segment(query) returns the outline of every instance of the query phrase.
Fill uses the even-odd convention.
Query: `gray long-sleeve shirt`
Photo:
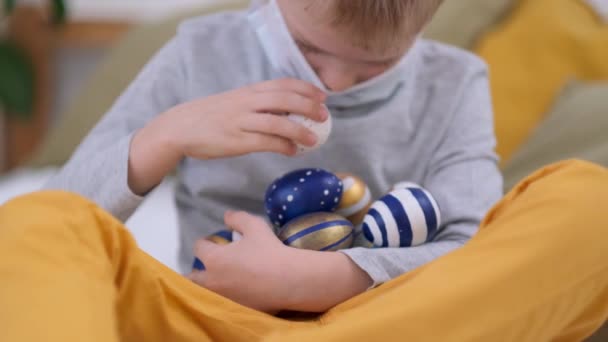
[[[493,204],[501,197],[502,179],[497,167],[491,103],[486,68],[482,61],[468,52],[421,39],[408,54],[408,66],[403,72],[401,86],[385,101],[350,107],[330,107],[334,122],[333,131],[327,143],[318,150],[293,158],[267,153],[259,153],[235,158],[203,161],[187,158],[179,165],[176,198],[181,236],[180,265],[187,272],[193,261],[193,242],[223,227],[222,217],[226,209],[244,210],[264,216],[263,198],[266,188],[277,177],[299,168],[321,168],[336,172],[350,172],[366,180],[375,199],[381,197],[398,182],[409,181],[420,184],[433,194],[441,209],[442,221],[440,232],[432,242],[413,248],[378,249],[356,248],[343,251],[379,284],[405,273],[461,246],[475,233],[482,218]],[[192,19],[181,25],[177,35],[159,51],[84,141],[71,159],[46,187],[77,192],[93,200],[120,219],[125,221],[144,199],[131,192],[127,184],[129,145],[134,132],[163,112],[177,104],[281,76],[273,70],[243,11]]]

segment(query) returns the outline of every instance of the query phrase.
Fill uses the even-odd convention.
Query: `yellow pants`
[[[608,318],[608,170],[588,163],[574,161],[552,165],[532,175],[504,198],[486,217],[478,234],[462,248],[429,264],[340,305],[314,321],[290,321],[250,310],[197,286],[164,266],[138,248],[132,237],[122,224],[91,203],[74,195],[56,192],[39,193],[19,198],[0,208],[0,342],[43,341],[172,341],[443,341],[581,341],[599,327]]]

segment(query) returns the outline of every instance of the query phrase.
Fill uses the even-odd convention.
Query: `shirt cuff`
[[[383,267],[374,261],[374,258],[369,255],[374,251],[367,248],[355,248],[338,251],[346,255],[360,268],[369,275],[373,282],[373,283],[368,289],[372,289],[392,279]]]
[[[100,205],[111,213],[116,217],[123,222],[129,218],[143,201],[145,197],[134,194],[128,184],[128,171],[129,165],[130,145],[135,133],[133,133],[122,138],[118,143],[113,146],[111,151],[106,151],[105,156],[119,160],[119,163],[108,163],[116,168],[109,169],[106,178],[99,194]]]

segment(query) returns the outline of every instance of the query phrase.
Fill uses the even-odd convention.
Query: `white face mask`
[[[414,45],[406,57],[397,64],[382,74],[362,83],[356,85],[347,90],[339,92],[333,92],[328,90],[303,55],[293,39],[288,29],[276,0],[253,0],[249,16],[249,20],[255,31],[275,71],[282,76],[294,78],[309,82],[324,91],[328,94],[327,105],[331,107],[352,107],[373,102],[385,100],[393,95],[395,91],[404,82],[404,73],[407,73],[406,67],[408,66],[409,56],[413,54]]]

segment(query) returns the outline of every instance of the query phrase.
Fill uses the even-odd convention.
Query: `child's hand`
[[[225,222],[227,226],[241,233],[243,237],[239,240],[230,244],[221,246],[204,239],[197,241],[195,248],[195,255],[205,263],[206,271],[195,271],[189,275],[189,279],[206,288],[243,305],[262,311],[270,313],[275,313],[286,307],[290,296],[289,290],[295,284],[290,284],[290,277],[294,271],[289,267],[290,255],[290,249],[281,243],[263,219],[241,212],[228,212],[225,216]]]
[[[259,83],[243,88],[180,105],[167,113],[165,128],[172,131],[179,151],[185,156],[200,159],[206,159],[236,156],[254,152],[274,152],[292,156],[296,151],[294,142],[313,147],[317,140],[313,132],[287,119],[286,115],[275,115],[283,113],[296,113],[320,122],[325,121],[329,115],[322,105],[326,96],[317,88],[308,83],[293,79],[283,79]]]
[[[357,266],[345,254],[337,252],[320,252],[296,249],[283,245],[263,219],[240,212],[236,213],[229,212],[225,216],[226,225],[244,235],[241,239],[228,245],[220,246],[206,240],[199,240],[196,244],[195,255],[205,263],[206,271],[194,271],[189,278],[198,284],[243,305],[265,312],[274,313],[282,310],[322,312],[366,290],[371,284],[371,280],[367,274]]]
[[[273,152],[289,155],[296,154],[296,146],[293,142],[308,146],[314,146],[317,141],[316,135],[305,127],[290,120],[283,113],[295,113],[323,123],[330,115],[322,104],[327,96],[316,87],[303,81],[292,79],[280,79],[261,83],[179,105],[160,115],[135,134],[131,143],[129,159],[129,186],[135,194],[144,194],[155,186],[185,157],[200,159],[208,159],[237,156],[255,152]]]

